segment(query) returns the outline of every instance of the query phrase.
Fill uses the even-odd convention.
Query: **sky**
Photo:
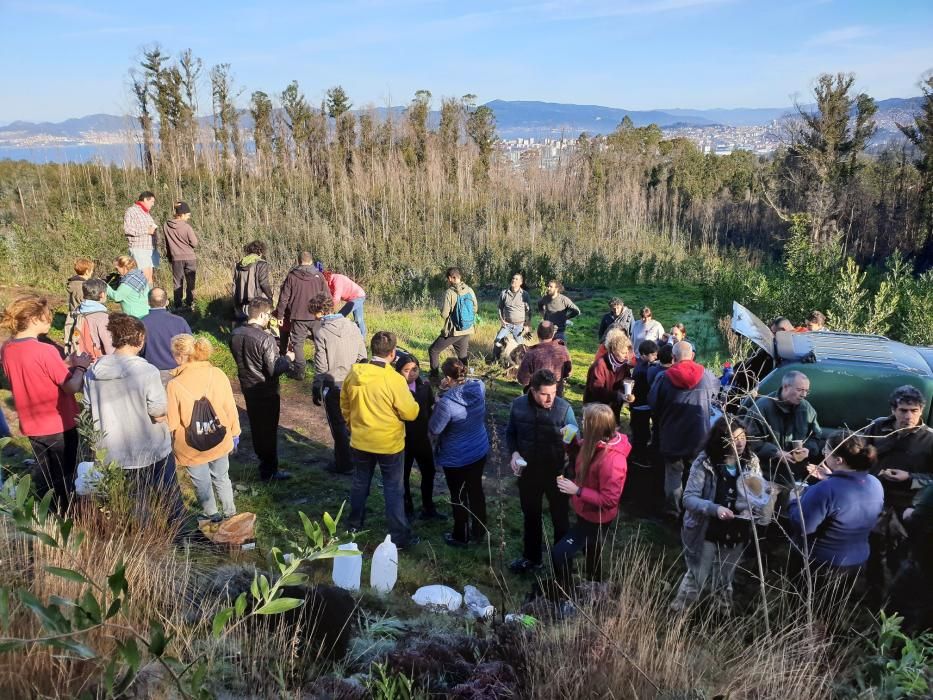
[[[918,82],[933,66],[933,2],[929,0],[781,0],[563,0],[548,2],[401,0],[214,1],[100,2],[0,0],[0,124],[15,120],[54,121],[95,113],[126,114],[132,110],[128,76],[143,47],[156,43],[173,56],[190,47],[206,66],[229,62],[245,108],[253,90],[277,94],[294,79],[312,102],[320,101],[328,87],[342,84],[356,107],[406,104],[418,89],[429,89],[435,98],[476,94],[480,103],[495,99],[552,101],[636,109],[668,108],[779,107],[807,98],[819,73],[843,71],[856,74],[856,88],[878,99],[919,95]],[[206,70],[200,92],[202,114],[211,110]]]

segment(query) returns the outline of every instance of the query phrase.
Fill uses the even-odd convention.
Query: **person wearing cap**
[[[174,218],[165,222],[163,232],[169,261],[172,269],[174,294],[173,305],[177,309],[183,306],[188,309],[193,308],[197,265],[195,249],[198,245],[198,237],[190,224],[191,212],[189,205],[183,201],[177,201],[174,206]]]

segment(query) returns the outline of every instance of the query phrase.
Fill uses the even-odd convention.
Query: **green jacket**
[[[148,301],[148,287],[141,291],[137,291],[127,284],[121,283],[116,290],[108,286],[106,291],[108,299],[120,303],[122,312],[126,314],[140,319],[147,315],[150,309]]]
[[[789,481],[789,475],[780,473],[777,469],[779,462],[779,452],[790,450],[792,441],[802,439],[810,454],[809,461],[818,462],[824,441],[822,430],[818,422],[816,411],[808,401],[804,400],[797,406],[793,406],[781,400],[779,391],[759,397],[751,408],[746,409],[746,418],[749,424],[748,435],[752,443],[752,449],[762,462],[768,465],[771,479],[777,475],[779,481]]]
[[[468,294],[472,297],[475,311],[478,316],[479,309],[478,302],[475,294],[471,288],[461,281],[456,287],[452,286],[448,286],[444,295],[441,311],[441,315],[444,321],[444,327],[442,333],[443,337],[472,335],[475,331],[475,325],[463,330],[454,330],[453,323],[452,314],[457,304],[457,301],[460,295]]]

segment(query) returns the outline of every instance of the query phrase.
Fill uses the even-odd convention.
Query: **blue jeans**
[[[212,461],[198,465],[188,465],[188,471],[193,483],[197,499],[204,515],[213,517],[218,511],[214,491],[216,490],[220,500],[224,516],[229,517],[236,513],[232,483],[229,477],[229,455],[225,455]]]
[[[352,460],[354,471],[350,497],[351,510],[348,523],[351,528],[362,529],[366,513],[366,506],[376,465],[379,465],[382,475],[386,519],[389,532],[395,545],[406,546],[413,536],[404,509],[404,472],[403,461],[404,451],[392,454],[378,454],[364,451],[351,447]]]
[[[509,324],[507,323],[501,327],[494,340],[495,343],[507,336],[510,332],[517,342],[522,342],[521,338],[524,328],[523,324]]]
[[[360,330],[367,347],[368,345],[367,331],[364,317],[364,310],[365,296],[352,300],[351,302],[353,306],[352,312],[354,321]]]

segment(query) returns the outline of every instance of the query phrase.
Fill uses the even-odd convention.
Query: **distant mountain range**
[[[591,134],[606,134],[612,132],[627,115],[636,127],[655,124],[664,129],[690,128],[699,129],[730,127],[765,127],[784,116],[796,112],[794,107],[772,108],[742,108],[697,110],[680,108],[652,110],[631,110],[595,105],[584,105],[529,101],[494,100],[486,104],[495,114],[499,137],[505,139],[561,136],[572,138],[585,131]],[[138,124],[132,117],[103,114],[95,114],[54,123],[18,121],[0,127],[0,157],[9,156],[9,149],[69,147],[118,146],[132,142]],[[876,119],[880,132],[896,132],[895,122],[906,123],[920,108],[923,97],[889,99],[879,101]],[[404,111],[404,106],[375,109],[379,119],[391,114],[397,119]],[[249,114],[245,109],[241,114],[241,125],[246,129],[253,128]],[[431,112],[429,123],[436,125],[439,119],[438,112]],[[210,128],[212,117],[200,118],[203,127]]]

